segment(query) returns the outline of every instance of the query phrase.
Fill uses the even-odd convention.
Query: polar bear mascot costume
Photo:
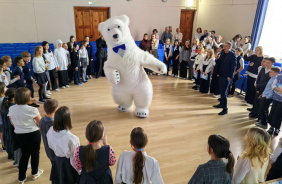
[[[144,70],[145,67],[161,74],[166,73],[167,69],[165,65],[148,52],[145,52],[138,48],[134,40],[131,35],[129,27],[129,17],[125,15],[121,16],[117,16],[109,19],[104,22],[100,23],[98,29],[102,34],[108,46],[108,58],[104,65],[104,71],[107,78],[113,85],[112,88],[112,95],[115,102],[118,106],[118,110],[124,112],[131,110],[134,102],[136,106],[135,113],[139,118],[146,118],[149,114],[149,107],[152,101],[153,91],[151,82]]]

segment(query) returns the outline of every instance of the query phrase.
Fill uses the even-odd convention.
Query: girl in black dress
[[[80,178],[78,184],[90,184],[94,183],[105,184],[113,184],[112,174],[111,170],[109,166],[113,166],[115,164],[116,160],[113,148],[107,144],[107,137],[105,133],[105,128],[101,121],[95,120],[90,122],[86,128],[86,137],[89,142],[89,144],[85,146],[81,146],[77,148],[75,155],[75,166],[77,170],[82,170]]]
[[[179,58],[181,50],[181,47],[179,46],[179,42],[180,41],[176,40],[175,39],[174,44],[172,56],[173,66],[172,77],[178,77],[178,70]]]

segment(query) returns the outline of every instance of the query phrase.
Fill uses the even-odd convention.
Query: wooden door
[[[193,25],[195,10],[188,10],[182,9],[181,12],[180,24],[180,28],[183,35],[182,44],[183,45],[184,45],[186,40],[190,40],[190,43],[192,43],[192,42],[191,38],[192,40]]]
[[[90,40],[91,41],[95,41],[99,38],[100,34],[98,30],[98,23],[103,22],[109,18],[109,8],[86,7],[74,7],[75,24],[76,34],[76,38],[79,42],[83,40],[84,40],[84,36],[89,36]]]

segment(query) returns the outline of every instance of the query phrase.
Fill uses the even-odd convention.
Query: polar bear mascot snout
[[[100,23],[98,29],[102,34],[108,46],[108,58],[104,65],[104,71],[107,78],[113,85],[112,88],[112,95],[115,102],[118,106],[118,110],[124,112],[133,108],[133,100],[136,106],[135,114],[139,117],[146,118],[149,114],[149,107],[152,101],[153,91],[151,82],[144,70],[145,67],[161,74],[167,73],[167,69],[165,65],[148,52],[145,52],[137,47],[134,40],[131,35],[129,28],[129,18],[125,15],[121,16],[117,16],[109,19],[104,22]]]

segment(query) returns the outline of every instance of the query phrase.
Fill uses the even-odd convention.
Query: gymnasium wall
[[[250,36],[252,31],[253,23],[256,11],[257,5],[258,0],[199,0],[198,7],[197,15],[197,19],[195,24],[194,30],[198,27],[202,27],[202,29],[214,30],[216,31],[216,35],[220,34],[223,38],[224,41],[228,41],[232,39],[236,34],[240,34],[244,37],[245,36]]]
[[[62,39],[64,42],[68,41],[70,35],[75,35],[75,27],[73,6],[90,6],[87,1],[93,1],[97,7],[110,7],[110,15],[112,16],[126,14],[130,17],[131,22],[130,27],[134,39],[141,40],[145,32],[150,33],[155,28],[159,29],[159,34],[161,34],[166,26],[171,25],[175,32],[175,28],[179,26],[180,20],[180,13],[181,9],[185,8],[186,0],[169,0],[165,3],[160,0],[135,0],[131,1],[123,0],[0,0],[0,21],[1,25],[0,32],[0,43],[23,42],[37,42],[45,40],[50,42],[54,42],[58,39]]]
[[[96,3],[94,6],[101,7],[110,7],[110,16],[126,14],[130,17],[131,21],[130,28],[133,36],[135,40],[141,40],[145,32],[150,33],[156,27],[159,31],[160,36],[166,26],[171,25],[175,33],[175,27],[179,27],[180,19],[180,10],[186,8],[186,0],[169,0],[165,3],[160,0],[133,0],[129,2],[126,0],[0,0],[0,21],[1,25],[0,32],[0,43],[27,42],[37,42],[45,40],[52,42],[61,38],[64,42],[68,41],[70,35],[75,35],[75,27],[73,6],[90,6],[87,1],[92,1]],[[215,30],[224,37],[224,40],[229,40],[237,33],[241,33],[243,36],[251,34],[252,26],[258,0],[198,0],[197,7],[198,9],[195,18],[194,25],[194,29],[199,26],[210,30]]]

